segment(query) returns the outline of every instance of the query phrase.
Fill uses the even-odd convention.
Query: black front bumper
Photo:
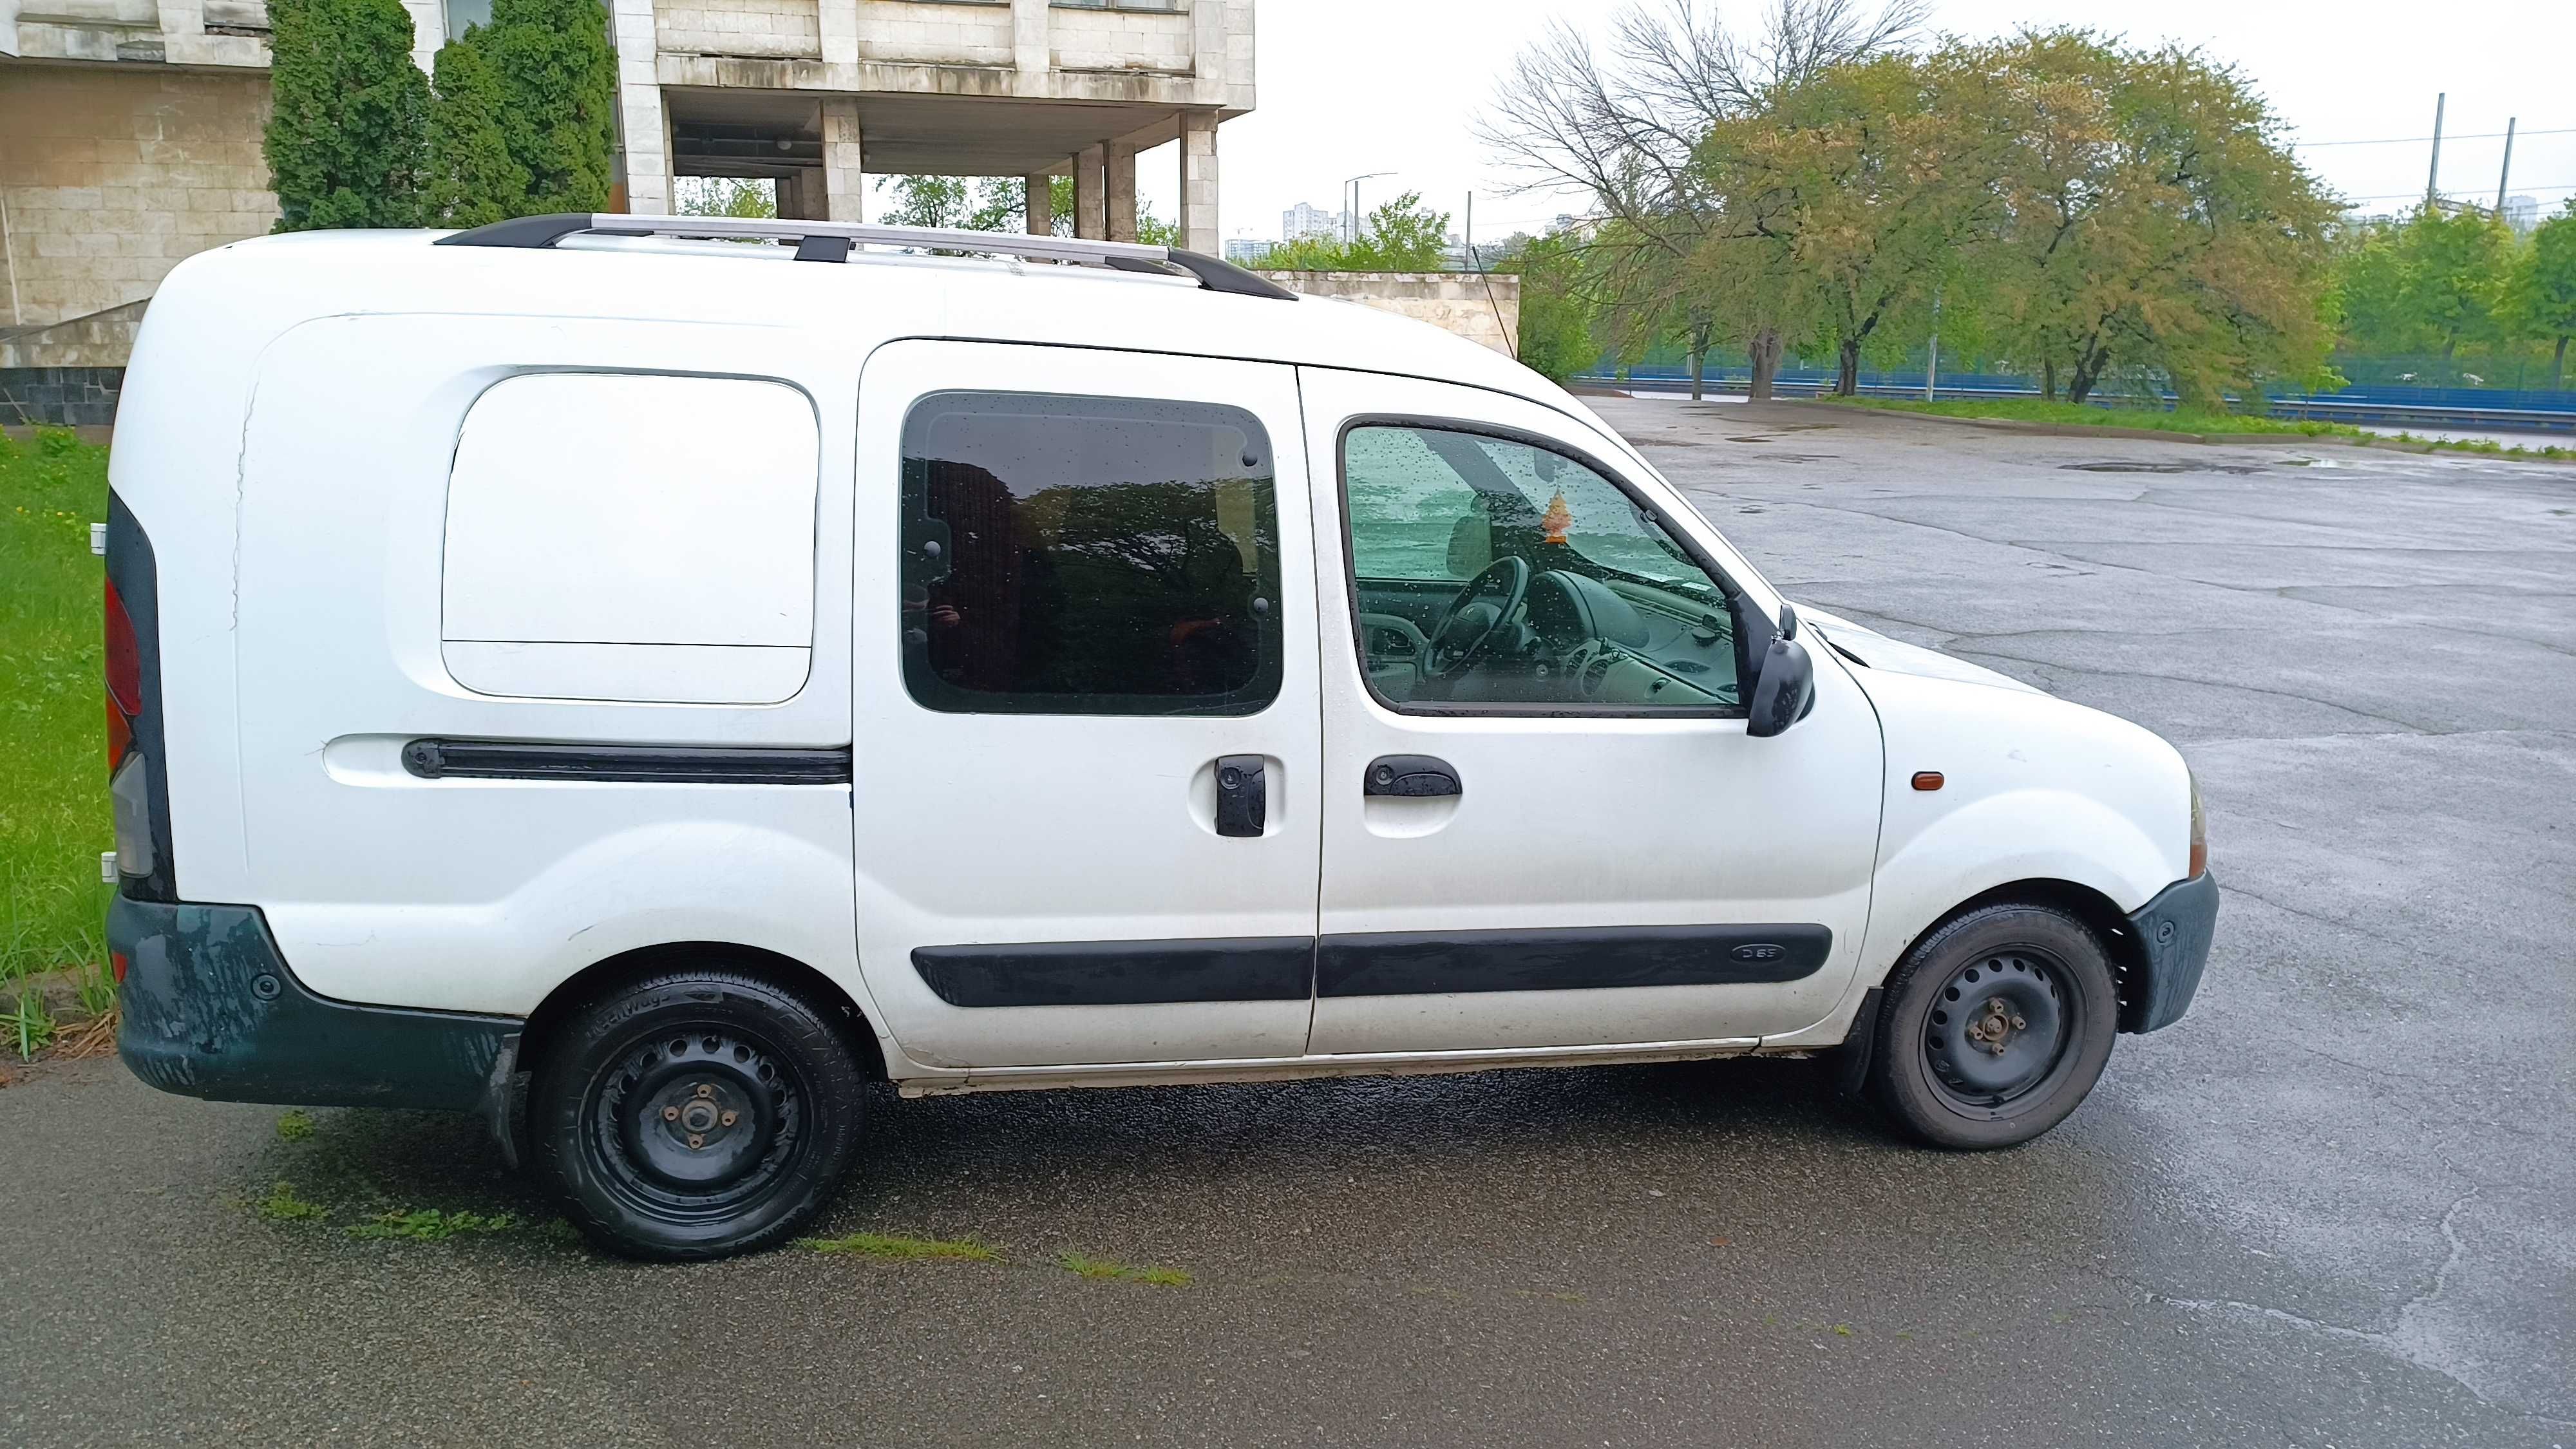
[[[2197,877],[2172,884],[2127,919],[2138,947],[2137,978],[2122,1008],[2122,1030],[2145,1033],[2171,1024],[2184,1015],[2197,991],[2211,948],[2220,894],[2213,875],[2206,871]]]
[[[256,907],[137,901],[119,896],[108,910],[108,947],[125,960],[119,1056],[142,1081],[166,1092],[217,1100],[321,1106],[368,1106],[484,1110],[522,1025],[519,1019],[346,1003],[312,994],[289,970]]]

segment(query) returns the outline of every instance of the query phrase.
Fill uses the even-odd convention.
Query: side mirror
[[[1780,629],[1767,648],[1757,675],[1748,710],[1748,736],[1775,737],[1805,715],[1812,704],[1814,689],[1813,663],[1803,644],[1796,639],[1797,623],[1794,609],[1784,601],[1781,607]]]

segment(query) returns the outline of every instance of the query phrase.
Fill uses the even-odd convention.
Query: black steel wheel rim
[[[582,1146],[596,1179],[626,1208],[652,1220],[682,1226],[730,1218],[756,1203],[790,1176],[806,1151],[808,1090],[792,1064],[760,1035],[725,1022],[661,1026],[627,1040],[594,1078],[585,1107]]]
[[[1923,1052],[1931,1083],[1952,1106],[1980,1116],[2002,1115],[2042,1094],[2067,1070],[2074,1056],[2081,988],[2057,956],[2032,947],[2017,946],[1984,953],[1953,971],[1934,996],[1924,1022]]]

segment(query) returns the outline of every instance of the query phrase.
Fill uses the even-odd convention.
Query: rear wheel
[[[628,1256],[675,1260],[714,1258],[776,1245],[813,1218],[843,1179],[857,1146],[865,1080],[832,1012],[759,978],[721,968],[659,974],[579,1009],[563,1023],[532,1081],[529,1116],[539,1170],[561,1194],[570,1218],[598,1245]]]
[[[1897,1123],[1927,1143],[1960,1150],[2012,1147],[2043,1134],[2072,1113],[2101,1077],[2117,1030],[2117,1006],[2111,966],[2096,937],[2078,920],[2052,908],[1999,904],[1970,912],[1936,930],[1916,946],[1888,983],[1870,1077],[1871,1095]]]

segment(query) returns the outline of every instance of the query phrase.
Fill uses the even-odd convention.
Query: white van
[[[1571,396],[1501,357],[1422,324],[1289,293],[1207,257],[1129,244],[784,222],[567,215],[451,233],[305,234],[235,243],[181,264],[158,292],[133,353],[113,454],[107,615],[124,1061],[154,1087],[221,1100],[480,1109],[604,1246],[647,1257],[705,1257],[777,1243],[818,1211],[854,1159],[871,1081],[905,1094],[1465,1070],[1842,1050],[1849,1080],[1921,1140],[1956,1148],[2019,1144],[2064,1119],[2101,1074],[2115,1035],[2175,1021],[2198,986],[2216,910],[2193,783],[2176,751],[2136,726],[1783,601],[1633,448]]]

